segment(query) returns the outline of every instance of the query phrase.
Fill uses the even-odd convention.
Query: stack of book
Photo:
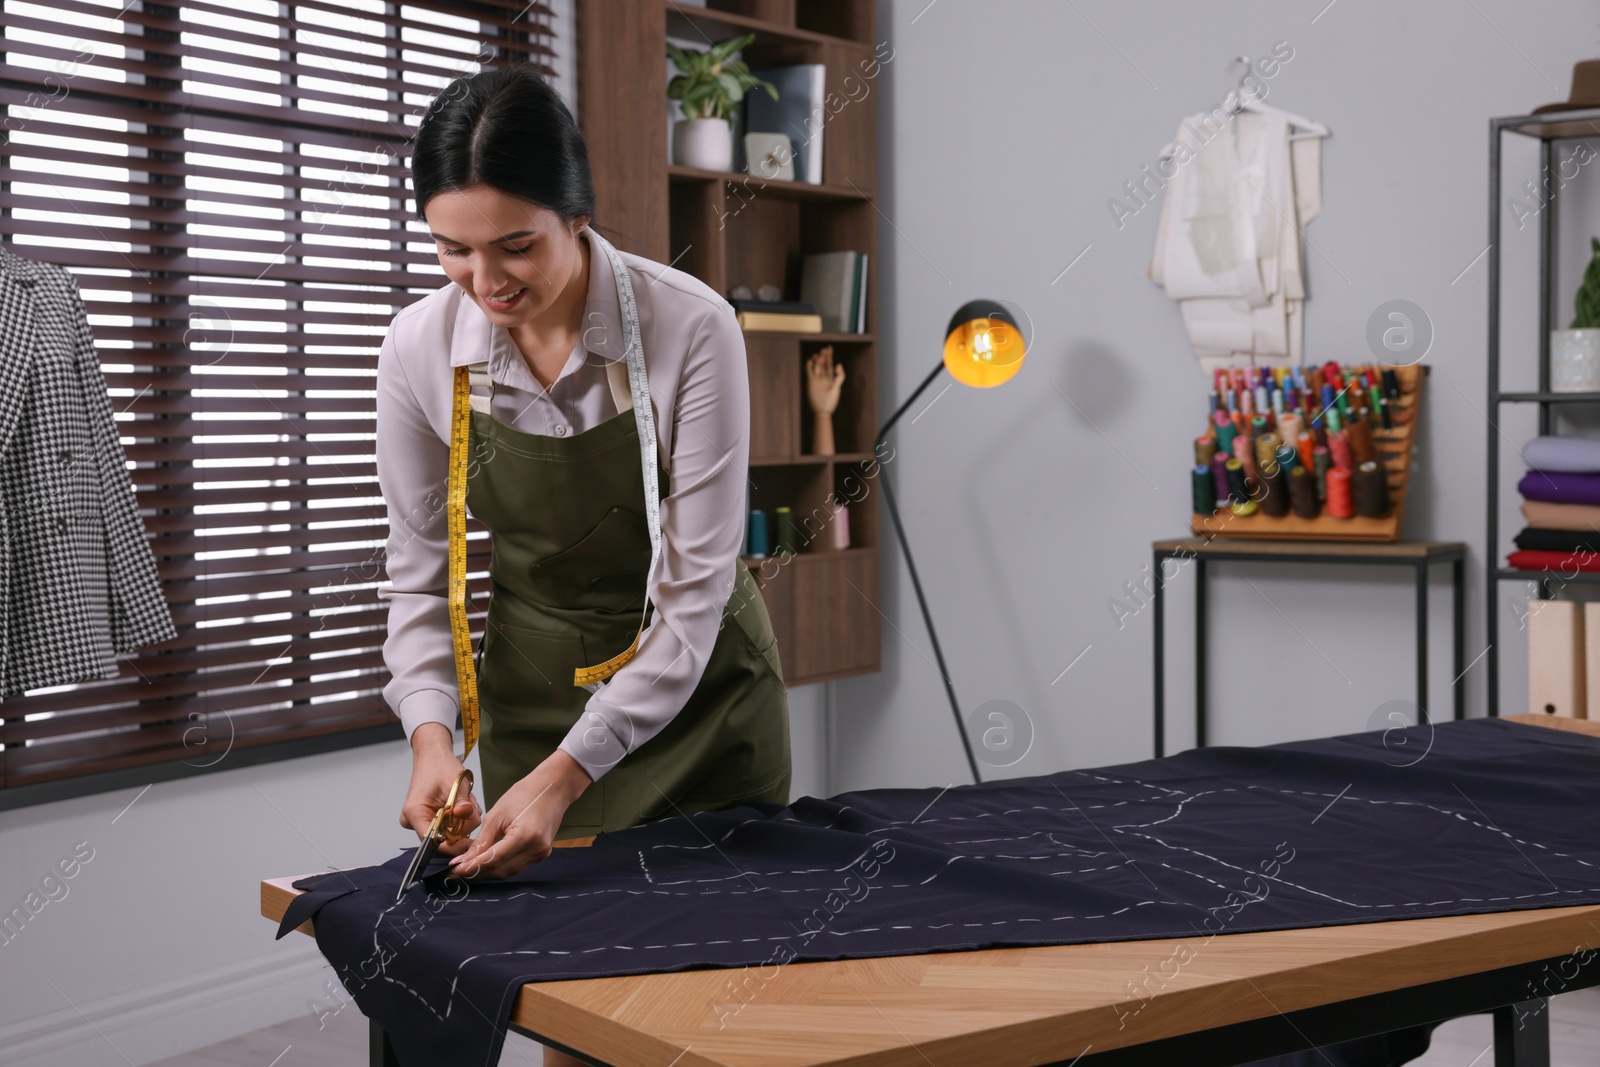
[[[733,299],[729,301],[734,308],[739,325],[746,331],[767,332],[820,333],[823,328],[822,318],[812,304],[802,301],[773,301]]]
[[[803,258],[801,292],[801,299],[814,306],[821,319],[822,329],[832,332],[849,333],[866,333],[867,281],[867,253],[845,250],[807,255]]]

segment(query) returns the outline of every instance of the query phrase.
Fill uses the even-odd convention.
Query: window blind
[[[551,77],[556,44],[551,8],[518,0],[394,3],[387,0],[48,0],[47,4],[2,0],[0,219],[13,253],[70,268],[83,295],[142,513],[179,636],[120,658],[119,678],[29,692],[0,703],[0,792],[179,761],[197,770],[226,766],[249,749],[383,726],[402,736],[382,697],[385,608],[374,592],[384,579],[385,510],[376,479],[373,446],[376,351],[392,314],[445,281],[406,186],[407,144],[428,101],[455,76],[509,63],[531,63]],[[486,532],[470,519],[469,583],[479,609],[487,602]]]

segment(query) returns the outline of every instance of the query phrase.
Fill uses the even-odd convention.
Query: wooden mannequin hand
[[[807,360],[807,397],[813,411],[817,416],[830,415],[837,409],[841,394],[845,373],[843,366],[833,361],[833,351],[830,344],[810,355]]]
[[[548,857],[567,808],[592,783],[586,771],[566,752],[558,749],[503,794],[482,820],[479,832],[466,849],[451,859],[449,867],[453,873],[471,879],[501,879]]]
[[[807,398],[813,413],[813,455],[831,455],[835,453],[832,416],[839,404],[845,373],[843,366],[833,361],[833,350],[829,344],[808,357],[806,364]]]

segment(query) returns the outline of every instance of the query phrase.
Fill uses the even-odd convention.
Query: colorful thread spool
[[[1333,466],[1326,473],[1326,510],[1329,515],[1338,518],[1348,518],[1353,516],[1354,512],[1351,490],[1351,471],[1346,467]]]
[[[1278,447],[1282,439],[1275,433],[1269,432],[1262,433],[1254,438],[1254,455],[1257,471],[1263,471],[1268,464],[1275,461]]]
[[[1216,485],[1209,465],[1198,465],[1192,469],[1192,506],[1194,514],[1209,515],[1215,512],[1217,504]]]
[[[1244,436],[1234,438],[1233,458],[1240,462],[1244,470],[1245,475],[1252,481],[1256,480],[1257,472],[1249,438]]]
[[[1354,467],[1350,442],[1347,434],[1343,431],[1336,430],[1329,433],[1329,449],[1334,466],[1348,470]]]
[[[1366,415],[1358,421],[1349,423],[1347,434],[1355,466],[1368,461],[1374,461],[1378,458],[1372,436],[1371,418]]]
[[[1316,518],[1319,512],[1315,475],[1306,466],[1297,466],[1289,472],[1289,494],[1291,506],[1295,515],[1302,518]]]
[[[1274,460],[1261,466],[1261,491],[1259,495],[1260,510],[1266,515],[1280,517],[1288,514],[1291,504],[1287,479],[1283,472],[1283,468]]]
[[[1383,466],[1375,460],[1368,460],[1358,465],[1352,477],[1352,491],[1355,513],[1362,516],[1376,518],[1381,517],[1389,511],[1390,503],[1388,494],[1387,473]]]
[[[752,509],[749,514],[747,528],[746,555],[757,558],[765,558],[770,552],[769,528],[766,512],[758,509]]]
[[[1211,459],[1211,469],[1215,486],[1215,497],[1219,503],[1227,500],[1230,493],[1230,487],[1226,468],[1226,464],[1231,457],[1225,453],[1219,450]]]
[[[1287,442],[1298,442],[1300,433],[1304,430],[1303,418],[1297,411],[1287,411],[1278,417],[1278,432],[1281,439]]]
[[[1333,467],[1331,455],[1326,447],[1319,446],[1313,450],[1313,473],[1315,480],[1318,499],[1325,501],[1327,496],[1326,481],[1326,473]]]
[[[800,540],[792,509],[788,507],[777,507],[775,514],[774,553],[781,555],[794,555],[799,553]]]
[[[1230,510],[1234,515],[1243,516],[1254,514],[1257,510],[1256,502],[1250,499],[1245,484],[1245,473],[1242,463],[1235,458],[1227,460],[1226,467],[1229,484]]]
[[[1313,469],[1313,452],[1315,445],[1315,439],[1309,431],[1301,431],[1296,437],[1296,447],[1300,465],[1304,466],[1308,472]]]
[[[1194,446],[1195,464],[1209,467],[1212,455],[1217,452],[1217,440],[1213,434],[1207,433],[1195,439]]]

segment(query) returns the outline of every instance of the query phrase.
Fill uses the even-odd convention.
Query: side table
[[[1207,666],[1206,591],[1209,561],[1300,563],[1329,563],[1412,567],[1415,573],[1417,706],[1420,723],[1427,712],[1428,578],[1432,564],[1450,562],[1453,586],[1454,718],[1464,719],[1464,574],[1465,542],[1427,542],[1376,543],[1208,539],[1194,538],[1153,542],[1154,674],[1154,750],[1156,758],[1164,755],[1164,561],[1170,558],[1193,559],[1196,568],[1195,651],[1196,695],[1196,747],[1206,746],[1207,707],[1206,694]]]

